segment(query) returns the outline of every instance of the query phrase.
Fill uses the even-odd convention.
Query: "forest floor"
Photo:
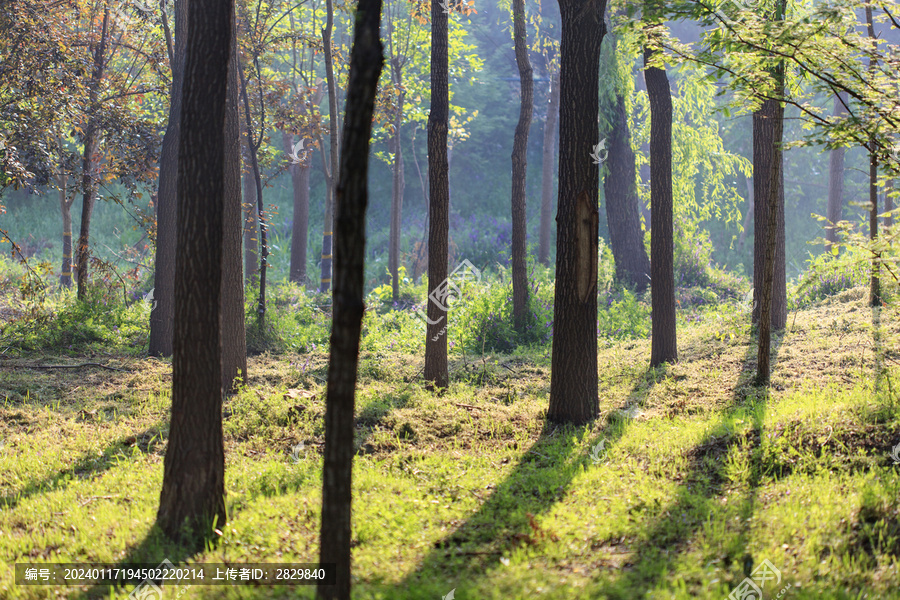
[[[363,353],[357,399],[357,453],[354,465],[353,550],[354,598],[405,599],[455,599],[726,598],[753,576],[767,598],[900,598],[900,463],[890,455],[900,441],[899,314],[893,305],[876,311],[865,306],[864,289],[853,289],[789,315],[787,331],[775,341],[773,381],[768,391],[752,386],[757,351],[746,334],[730,335],[715,318],[703,318],[679,330],[679,363],[648,370],[649,340],[600,343],[600,420],[581,428],[545,425],[550,373],[549,348],[506,355],[453,356],[449,391],[437,398],[422,387],[420,356]],[[318,559],[326,354],[251,357],[247,385],[225,405],[227,522],[216,547],[194,555],[164,541],[153,525],[161,486],[169,407],[170,361],[110,355],[83,357],[36,355],[0,360],[0,558],[0,598],[125,598],[134,588],[35,586],[14,584],[15,562],[194,563],[310,563]],[[314,587],[195,586],[177,589],[180,598],[312,598]],[[96,362],[117,368],[35,369],[28,366]]]

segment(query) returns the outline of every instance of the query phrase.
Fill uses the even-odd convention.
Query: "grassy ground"
[[[390,599],[442,598],[455,589],[456,599],[579,598],[724,598],[766,559],[780,572],[780,582],[767,581],[764,598],[809,598],[900,598],[900,467],[890,455],[900,438],[896,340],[900,327],[896,308],[866,309],[862,289],[854,289],[789,315],[787,333],[776,341],[773,384],[768,392],[751,386],[756,354],[746,329],[710,311],[689,318],[679,331],[680,363],[648,371],[649,341],[642,339],[600,344],[601,419],[584,429],[548,426],[544,420],[549,388],[549,346],[511,355],[453,355],[449,393],[437,398],[422,388],[420,356],[385,350],[363,353],[357,402],[357,454],[354,470],[354,597]],[[229,518],[217,547],[192,556],[165,542],[153,527],[166,444],[170,363],[126,354],[86,357],[120,369],[32,369],[25,365],[72,363],[82,359],[34,353],[0,361],[0,586],[0,599],[126,597],[133,588],[18,586],[13,583],[14,562],[244,562],[309,562],[317,560],[326,354],[251,357],[247,387],[226,402],[226,487]],[[313,588],[192,586],[180,598],[312,598]]]

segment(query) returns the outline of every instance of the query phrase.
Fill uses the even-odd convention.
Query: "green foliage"
[[[798,282],[795,290],[789,294],[789,308],[804,307],[847,289],[868,284],[871,274],[871,262],[864,249],[847,246],[846,250],[837,254],[825,253],[818,255],[811,254],[807,262],[808,266]]]
[[[249,355],[267,352],[284,352],[291,351],[304,353],[327,348],[330,332],[330,295],[308,290],[286,280],[282,281],[267,288],[268,301],[264,327],[260,327],[257,311],[258,289],[252,288],[248,289],[245,299],[246,331],[247,346]]]

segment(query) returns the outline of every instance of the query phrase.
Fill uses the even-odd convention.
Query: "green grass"
[[[472,353],[459,344],[451,353],[451,388],[439,398],[422,388],[419,344],[389,337],[419,331],[404,321],[391,326],[373,309],[361,357],[354,483],[354,597],[369,599],[440,598],[456,588],[456,599],[595,598],[724,598],[745,578],[745,569],[769,560],[782,574],[781,584],[767,583],[764,598],[773,598],[789,583],[785,598],[900,598],[900,468],[889,455],[900,439],[897,365],[898,314],[893,304],[876,313],[864,306],[864,289],[856,287],[789,314],[787,332],[776,340],[772,386],[768,391],[751,386],[756,356],[745,314],[737,303],[680,311],[679,364],[647,370],[650,345],[645,336],[600,340],[600,420],[584,428],[546,425],[550,370],[549,345],[520,348],[513,354]],[[315,562],[318,557],[326,347],[298,339],[280,353],[251,356],[247,386],[226,401],[226,488],[229,520],[216,547],[194,555],[168,543],[154,527],[166,443],[171,365],[120,349],[92,358],[124,370],[35,370],[24,366],[79,361],[90,355],[20,349],[0,363],[0,557],[0,599],[127,597],[132,588],[15,586],[14,562],[239,562]],[[312,598],[314,588],[192,586],[180,598]],[[316,322],[316,299],[282,298],[298,319]]]

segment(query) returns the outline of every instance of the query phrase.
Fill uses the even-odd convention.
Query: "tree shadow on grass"
[[[719,514],[725,526],[734,519],[723,520],[732,513],[724,512],[718,501],[729,482],[726,459],[735,447],[749,454],[747,465],[749,475],[746,481],[737,484],[744,488],[741,500],[731,500],[728,505],[739,519],[734,536],[721,551],[723,567],[727,570],[734,563],[741,563],[744,576],[749,576],[765,557],[754,557],[748,553],[746,546],[749,537],[750,521],[754,513],[762,474],[760,446],[766,404],[769,398],[768,390],[753,386],[756,368],[756,347],[751,341],[730,406],[721,415],[720,423],[705,435],[702,442],[687,452],[688,465],[672,501],[667,507],[661,507],[657,514],[638,535],[635,544],[638,548],[620,576],[610,581],[600,581],[598,587],[611,598],[641,598],[653,590],[667,575],[675,570],[678,556],[688,550],[691,540]],[[734,435],[732,420],[740,414],[749,414],[753,424],[749,435]],[[772,364],[774,368],[783,337],[782,333],[772,337]],[[732,582],[721,582],[729,589],[742,581],[739,577]]]
[[[80,458],[69,468],[55,473],[38,481],[33,481],[20,490],[0,497],[0,510],[8,510],[15,509],[21,501],[36,495],[50,492],[67,487],[70,481],[84,479],[95,476],[115,466],[126,448],[136,446],[146,453],[151,451],[164,442],[162,434],[163,426],[159,425],[149,428],[137,435],[122,437],[110,444],[99,456],[94,453],[85,454]]]

